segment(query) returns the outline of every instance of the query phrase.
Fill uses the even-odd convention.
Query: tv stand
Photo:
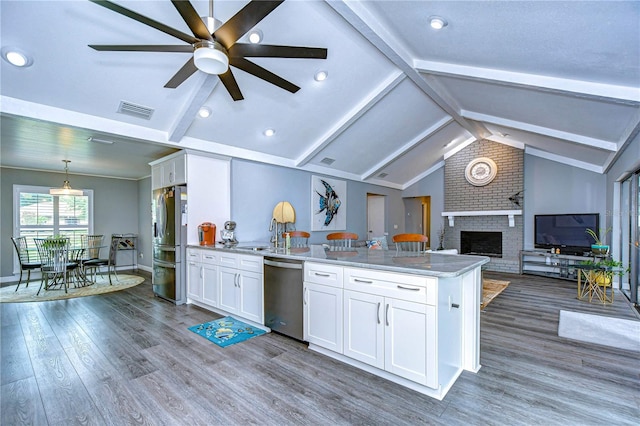
[[[522,250],[520,253],[520,274],[528,274],[568,280],[577,281],[578,277],[577,265],[587,260],[593,260],[592,256],[577,255],[569,254],[553,254],[546,250]]]

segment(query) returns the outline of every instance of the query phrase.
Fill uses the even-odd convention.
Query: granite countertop
[[[398,253],[394,250],[370,250],[366,248],[356,248],[337,251],[331,250],[324,245],[312,245],[303,248],[275,249],[267,243],[241,243],[234,247],[215,246],[189,246],[196,248],[200,248],[263,256],[285,258],[363,268],[438,277],[455,277],[491,261],[488,257],[482,256],[440,254],[436,252],[420,253]],[[256,247],[261,248],[255,251]]]

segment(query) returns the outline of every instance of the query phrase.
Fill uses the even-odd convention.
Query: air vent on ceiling
[[[150,119],[154,111],[154,109],[146,107],[129,102],[121,101],[117,112],[120,113],[148,120]]]
[[[384,178],[388,176],[388,174],[386,173],[381,173],[377,176],[380,178]]]
[[[320,163],[328,165],[331,165],[336,160],[328,157],[324,157],[320,162]]]

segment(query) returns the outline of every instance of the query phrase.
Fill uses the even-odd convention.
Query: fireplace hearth
[[[479,255],[498,258],[502,258],[502,232],[472,231],[461,231],[460,239],[461,243],[461,254]]]

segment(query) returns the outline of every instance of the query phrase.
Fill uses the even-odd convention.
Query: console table
[[[545,250],[522,250],[520,253],[520,274],[530,274],[554,278],[565,279],[574,281],[578,281],[578,266],[583,262],[587,260],[593,260],[593,256],[582,256],[563,254],[553,254]]]

